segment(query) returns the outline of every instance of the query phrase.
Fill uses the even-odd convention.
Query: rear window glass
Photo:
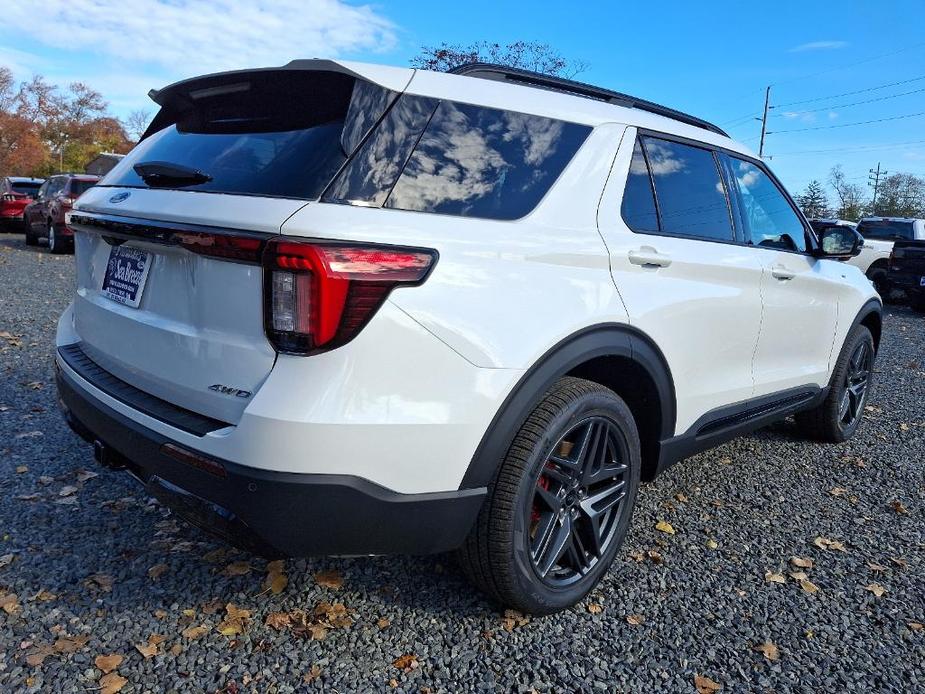
[[[910,221],[870,220],[862,220],[858,225],[857,230],[863,237],[873,239],[898,240],[914,240],[914,223]]]
[[[73,179],[70,184],[70,193],[72,197],[78,197],[85,192],[96,185],[96,181]]]
[[[283,71],[264,75],[253,81],[192,90],[175,104],[165,106],[154,124],[166,123],[159,131],[144,140],[106,177],[105,185],[147,187],[145,180],[133,169],[134,164],[162,162],[198,171],[211,178],[207,181],[171,186],[188,190],[316,199],[396,95],[391,91],[338,73],[298,71]]]
[[[660,139],[645,137],[643,141],[654,186],[662,232],[669,234],[727,241],[733,239],[733,231],[725,189],[713,153],[709,150]]]
[[[624,220],[631,230],[641,232],[659,232],[659,224],[649,170],[641,143],[637,138],[635,145],[629,173],[624,193],[621,212]]]
[[[491,108],[404,95],[324,196],[324,200],[374,205],[397,209],[502,220],[518,219],[532,211],[564,169],[591,131],[589,127],[547,118]]]
[[[11,187],[13,191],[21,194],[34,195],[41,185],[41,182],[12,182]]]

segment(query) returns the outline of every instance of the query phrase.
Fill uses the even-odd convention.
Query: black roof
[[[638,109],[666,117],[728,137],[727,133],[717,126],[707,121],[650,101],[589,84],[521,69],[488,63],[476,62],[462,65],[450,70],[452,74],[509,82],[521,85],[561,92],[598,100],[625,107]]]

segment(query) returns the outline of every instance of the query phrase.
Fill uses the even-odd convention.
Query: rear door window
[[[734,236],[728,199],[715,155],[711,150],[662,139],[645,136],[642,140],[651,177],[653,183],[661,233],[672,235],[723,241],[732,241]]]
[[[651,178],[641,141],[637,139],[634,150],[623,198],[621,211],[624,221],[633,231],[642,232],[658,232],[660,229]]]
[[[13,182],[11,185],[13,191],[22,194],[34,196],[42,183],[36,182]]]
[[[862,220],[857,227],[858,232],[865,238],[888,240],[892,241],[899,240],[914,240],[914,223],[911,221],[889,220],[884,219],[882,220]]]

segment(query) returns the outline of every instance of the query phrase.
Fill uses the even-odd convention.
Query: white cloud
[[[95,54],[143,65],[160,66],[170,73],[188,76],[211,71],[281,64],[295,58],[334,57],[346,52],[388,50],[396,44],[396,27],[368,5],[351,5],[341,0],[252,0],[246,3],[232,0],[45,0],[38,11],[42,21],[37,21],[37,7],[29,3],[9,3],[3,10],[4,28],[58,49]]]
[[[800,52],[822,50],[840,49],[849,46],[848,42],[839,40],[823,40],[821,41],[817,41],[805,43],[788,49],[788,52]]]

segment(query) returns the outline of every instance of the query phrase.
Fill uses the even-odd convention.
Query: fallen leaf
[[[695,673],[694,680],[695,688],[699,694],[712,694],[722,689],[722,685],[721,685],[709,678]]]
[[[20,606],[17,595],[14,593],[7,593],[3,594],[0,594],[0,609],[11,615],[19,612]]]
[[[907,514],[908,510],[900,500],[894,500],[889,503],[891,507],[897,514]]]
[[[94,662],[97,668],[101,670],[105,674],[107,674],[119,667],[123,660],[123,656],[119,654],[113,654],[109,655],[100,655],[95,658]]]
[[[514,628],[526,625],[530,620],[530,618],[515,610],[508,609],[504,611],[504,615],[502,619],[502,625],[505,630],[509,632],[513,631]]]
[[[706,541],[705,545],[708,549],[715,550],[718,548],[718,544],[715,540],[711,538]]]
[[[20,465],[16,467],[16,473],[18,474],[22,474],[28,472],[28,466],[24,465]]]
[[[908,561],[903,558],[890,558],[891,562],[904,569],[908,567]]]
[[[809,579],[806,573],[802,571],[796,571],[794,572],[789,572],[790,577],[797,581],[803,581]]]
[[[57,595],[49,591],[42,589],[34,596],[33,600],[37,600],[43,602],[48,602],[57,599]]]
[[[874,572],[884,572],[888,570],[888,567],[885,566],[878,563],[871,562],[867,562],[867,566]]]
[[[657,564],[661,564],[663,560],[662,555],[658,551],[649,549],[647,552],[647,556],[653,563]]]
[[[83,469],[78,469],[76,472],[76,479],[81,483],[93,478],[98,477],[98,473]]]
[[[282,592],[288,584],[288,579],[284,573],[284,560],[276,560],[267,564],[267,576],[264,581],[264,588],[271,591],[274,595]]]
[[[913,631],[922,631],[925,627],[922,623],[916,622],[908,622],[907,627]]]
[[[845,552],[847,551],[845,547],[841,542],[822,537],[821,536],[814,539],[813,544],[820,549],[827,550],[829,549],[839,551]]]
[[[153,580],[156,580],[168,570],[170,566],[165,563],[159,563],[150,567],[147,571],[148,576]]]
[[[272,612],[265,618],[265,625],[276,630],[282,630],[291,626],[292,621],[289,613],[283,612]]]
[[[38,381],[34,381],[26,383],[26,387],[27,387],[33,390],[39,390],[43,387],[43,383]]]
[[[15,555],[10,553],[0,556],[0,568],[6,567],[13,562]]]
[[[782,584],[786,584],[786,577],[781,573],[767,571],[764,577],[766,582],[772,582]]]
[[[302,678],[304,683],[309,684],[317,679],[321,676],[322,670],[320,666],[316,664],[313,664],[309,671],[304,674]]]
[[[98,573],[89,576],[86,582],[90,587],[94,585],[107,592],[111,592],[114,578],[107,574]]]
[[[65,486],[59,491],[58,496],[65,497],[70,496],[74,494],[78,491],[78,487],[74,486]]]
[[[27,653],[26,660],[27,664],[33,667],[41,666],[46,658],[54,652],[51,646],[46,645],[40,647],[28,654]]]
[[[592,614],[599,614],[603,611],[603,607],[599,604],[595,603],[589,603],[587,606],[587,611]]]
[[[99,682],[101,694],[115,694],[121,690],[129,681],[116,672],[112,672],[100,678]]]
[[[687,502],[689,500],[688,499],[685,495],[681,493],[676,493],[675,498],[678,502],[683,503]]]
[[[637,614],[627,615],[626,620],[628,624],[635,626],[641,625],[645,620],[644,616]]]
[[[223,561],[228,558],[230,551],[226,548],[218,548],[211,551],[202,556],[203,560],[210,563],[217,563]]]
[[[792,557],[790,560],[791,564],[799,568],[811,569],[813,567],[813,563],[812,559],[796,557]]]
[[[318,572],[314,576],[314,580],[318,585],[335,590],[339,589],[343,586],[344,580],[340,572],[334,570]]]
[[[226,618],[217,626],[217,630],[222,634],[226,636],[235,636],[243,633],[251,614],[250,610],[241,609],[231,603],[227,603],[225,607],[226,611]]]
[[[660,519],[655,526],[656,530],[672,535],[676,532],[672,525],[666,521]]]
[[[777,646],[770,642],[767,641],[763,643],[755,646],[752,649],[762,653],[767,660],[771,661],[775,661],[779,659],[779,650]]]
[[[837,486],[829,490],[829,494],[835,496],[842,496],[848,493],[850,491],[845,488]]]
[[[387,629],[390,625],[390,620],[386,618],[379,618],[377,621],[377,626],[382,630]]]
[[[63,637],[56,640],[53,645],[53,648],[56,653],[73,653],[85,647],[89,640],[89,635],[80,635],[73,637]]]
[[[202,625],[186,628],[181,633],[182,637],[192,640],[197,639],[208,633],[209,629],[207,626],[200,626]]]
[[[801,588],[806,592],[810,594],[814,594],[818,591],[818,587],[809,580],[804,579],[799,581]]]
[[[405,654],[393,660],[393,666],[405,672],[409,672],[419,667],[419,662],[416,655],[412,654]]]
[[[228,564],[223,571],[224,574],[228,576],[238,576],[247,574],[253,569],[248,561],[239,561]]]
[[[863,587],[867,590],[873,594],[877,597],[883,596],[887,591],[887,589],[880,585],[876,583],[871,583]]]
[[[158,653],[158,646],[155,644],[151,644],[149,643],[145,644],[135,644],[135,647],[142,656],[146,659],[153,657]]]

